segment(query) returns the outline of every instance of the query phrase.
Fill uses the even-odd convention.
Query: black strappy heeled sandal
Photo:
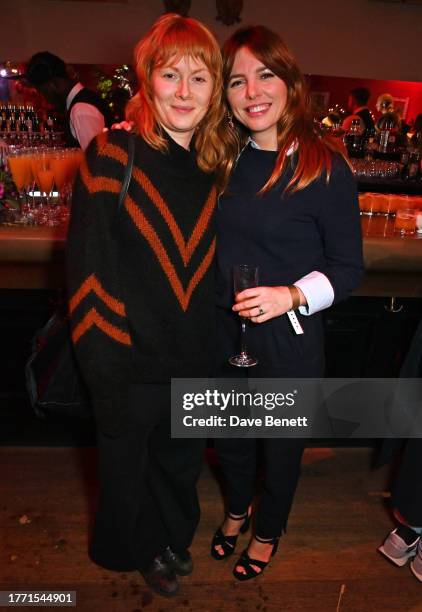
[[[263,561],[249,557],[247,550],[244,550],[241,555],[233,570],[233,574],[236,579],[240,581],[245,581],[256,577],[262,574],[270,561]],[[273,548],[271,555],[272,558],[276,553],[278,548],[279,538],[274,538],[270,540],[264,540],[255,535],[254,538],[260,543],[272,544]],[[245,572],[240,572],[235,569],[239,566],[243,568]],[[253,566],[260,568],[258,572]]]
[[[211,556],[217,560],[222,560],[227,558],[233,554],[237,543],[238,535],[225,535],[220,527],[214,535],[211,545]],[[242,520],[244,521],[240,528],[240,533],[244,534],[249,529],[250,521],[250,515],[247,511],[243,516],[234,516],[229,512],[228,517],[233,520]],[[216,546],[221,546],[223,553],[221,554],[216,550]]]

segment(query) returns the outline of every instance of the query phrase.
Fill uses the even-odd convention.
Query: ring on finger
[[[265,313],[261,306],[260,306],[258,310],[259,315],[257,316],[261,316],[265,314]]]

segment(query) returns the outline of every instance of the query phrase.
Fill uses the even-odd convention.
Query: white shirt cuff
[[[307,301],[307,305],[301,306],[299,308],[299,312],[303,315],[308,316],[325,309],[331,306],[334,300],[334,290],[328,278],[322,273],[317,271],[313,271],[294,283],[303,293]]]

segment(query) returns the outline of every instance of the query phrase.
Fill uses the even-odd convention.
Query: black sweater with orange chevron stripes
[[[217,196],[212,177],[197,167],[194,151],[188,152],[168,137],[168,153],[162,153],[150,147],[140,137],[136,136],[134,166],[127,196],[120,212],[117,205],[127,159],[128,134],[119,130],[100,135],[89,146],[75,185],[69,234],[67,258],[69,301],[73,340],[78,361],[91,393],[97,418],[104,429],[112,433],[121,429],[126,399],[132,384],[169,382],[171,377],[201,377],[209,374],[214,354],[214,275],[213,260],[215,248],[214,210]]]

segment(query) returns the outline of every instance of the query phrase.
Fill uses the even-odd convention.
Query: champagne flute
[[[233,267],[233,271],[234,291],[235,295],[248,288],[254,287],[258,286],[258,267],[245,264],[240,264]],[[241,347],[240,354],[230,357],[229,362],[232,365],[239,367],[249,367],[257,365],[258,361],[257,359],[248,354],[246,344],[246,331],[247,319],[241,316]]]

